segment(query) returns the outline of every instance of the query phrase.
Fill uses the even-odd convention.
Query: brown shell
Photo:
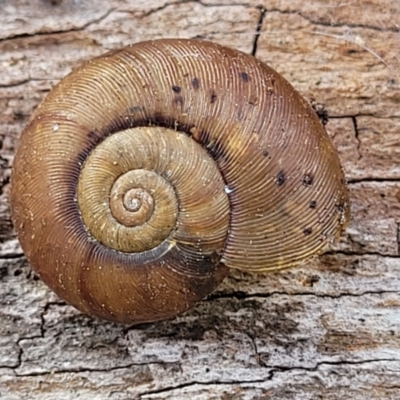
[[[339,235],[348,218],[349,208],[348,193],[337,153],[319,120],[311,108],[284,78],[254,57],[206,41],[165,39],[140,43],[105,54],[82,65],[59,83],[35,112],[23,134],[15,160],[12,181],[13,218],[23,248],[32,266],[46,283],[62,298],[84,312],[110,320],[131,323],[165,319],[184,311],[209,294],[227,274],[228,267],[251,271],[271,271],[297,265],[324,249],[327,243]],[[130,216],[116,216],[119,205],[108,212],[109,201],[124,201],[134,211],[138,204],[147,204],[143,220],[158,236],[154,240],[137,231]],[[160,175],[176,205],[169,208],[157,198],[148,200],[146,195],[161,192],[154,173]],[[179,173],[173,180],[169,180],[171,166],[176,165],[181,172],[185,162],[191,166],[186,177]],[[104,175],[100,178],[88,173],[89,178],[80,178],[81,172],[91,164]],[[137,168],[144,171],[139,179],[154,181],[147,190],[129,171]],[[150,214],[156,207],[168,226],[153,225]],[[125,183],[111,189],[112,184],[125,174],[133,187],[128,197]],[[107,141],[115,136],[118,155],[108,158]],[[166,143],[169,136],[175,140],[192,141],[181,146]],[[99,202],[105,206],[97,209],[96,188],[105,193]],[[148,137],[150,144],[137,144],[136,138]],[[107,224],[115,218],[120,227],[115,229]],[[101,210],[108,214],[106,223],[99,217]],[[211,173],[204,179],[203,162]],[[161,144],[156,152],[151,150],[152,143]],[[195,192],[195,185],[205,186]],[[140,198],[135,198],[138,185]]]

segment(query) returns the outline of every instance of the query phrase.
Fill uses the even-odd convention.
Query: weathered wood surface
[[[265,399],[400,399],[400,97],[400,3],[396,0],[213,0],[191,1],[145,0],[31,0],[0,0],[1,19],[0,32],[0,288],[0,399],[28,399]],[[161,37],[202,37],[251,53],[278,69],[308,99],[324,104],[331,116],[327,128],[339,150],[345,167],[352,198],[352,219],[346,235],[336,248],[304,268],[264,276],[235,273],[208,299],[193,310],[171,321],[135,327],[118,326],[84,316],[52,294],[32,273],[15,237],[10,220],[9,191],[10,170],[19,135],[30,114],[55,83],[81,62],[106,51],[135,41]]]

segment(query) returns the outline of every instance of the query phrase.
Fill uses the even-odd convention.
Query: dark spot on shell
[[[195,90],[199,89],[200,85],[200,83],[198,79],[199,78],[194,77],[193,79],[192,77],[191,83],[193,87]]]
[[[307,186],[311,186],[313,182],[313,176],[310,174],[305,174],[303,178],[303,184]]]
[[[306,228],[303,230],[304,235],[310,235],[312,232],[312,228],[310,227]]]
[[[257,103],[257,97],[254,95],[250,95],[249,100],[248,98],[248,103],[251,105],[255,106]]]
[[[217,98],[217,96],[215,92],[213,91],[211,92],[211,96],[210,100],[211,104],[215,103],[215,102]]]
[[[270,156],[269,155],[269,154],[268,150],[264,149],[262,151],[262,155],[266,157]]]
[[[312,202],[311,200],[309,206],[311,209],[315,209],[317,205],[317,204],[316,200],[312,200]]]
[[[285,182],[286,179],[285,174],[283,170],[279,171],[276,177],[275,183],[276,181],[277,186],[282,186]]]
[[[250,80],[250,76],[245,72],[240,72],[239,75],[240,79],[244,82],[248,83]]]
[[[181,91],[181,87],[176,85],[174,85],[173,87],[172,85],[172,90],[176,93],[180,93]]]
[[[183,97],[180,95],[176,95],[178,96],[175,96],[173,101],[174,103],[174,104],[182,106],[183,104]]]

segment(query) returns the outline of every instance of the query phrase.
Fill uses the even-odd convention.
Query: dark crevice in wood
[[[330,366],[359,365],[363,365],[372,363],[389,362],[399,362],[400,358],[398,359],[391,358],[387,359],[386,357],[381,359],[369,359],[357,361],[342,360],[338,361],[323,361],[319,362],[313,367],[305,367],[293,366],[287,367],[276,365],[267,365],[267,368],[271,368],[277,372],[282,372],[298,370],[303,371],[318,371],[319,367],[327,365]]]
[[[13,254],[8,254],[4,255],[0,254],[0,260],[15,260],[20,258],[24,258],[25,257],[23,253],[11,253]]]
[[[256,56],[258,43],[259,38],[261,34],[261,31],[263,24],[264,19],[267,11],[263,6],[259,6],[258,8],[260,13],[259,19],[257,23],[256,33],[255,34],[253,42],[253,47],[251,53],[251,55]]]
[[[54,375],[73,374],[85,373],[108,372],[115,371],[124,370],[132,368],[152,365],[169,366],[174,366],[178,364],[177,362],[167,362],[163,361],[161,362],[151,361],[140,363],[130,363],[122,366],[106,368],[76,368],[53,370],[49,371],[33,372],[24,374],[16,372],[16,377],[30,377]],[[18,367],[14,367],[15,370]]]
[[[378,115],[371,113],[359,113],[357,114],[349,114],[333,115],[329,115],[329,119],[339,119],[352,118],[369,117],[378,119],[383,120],[396,120],[400,118],[400,116],[392,115],[386,116]]]
[[[183,4],[192,3],[200,4],[201,6],[209,8],[214,7],[212,8],[223,7],[248,7],[249,5],[250,4],[244,2],[242,3],[228,4],[220,3],[222,4],[217,3],[211,4],[203,3],[202,1],[198,0],[183,0],[179,1],[173,2],[168,2],[164,4],[161,6],[151,9],[148,11],[142,14],[142,17],[147,17],[155,13],[157,13],[168,8],[172,6],[175,6]],[[132,11],[126,10],[119,10],[119,12],[125,12],[131,15]]]
[[[348,184],[367,183],[367,182],[376,183],[400,182],[400,177],[396,178],[392,178],[384,177],[386,178],[374,177],[366,177],[362,178],[348,178],[347,181]]]
[[[356,117],[351,117],[355,134],[355,137],[357,142],[357,146],[356,148],[359,161],[362,157],[362,153],[360,152],[361,142],[359,136],[359,129],[358,131],[357,121]]]
[[[364,251],[366,252],[360,251],[340,250],[336,250],[334,251],[327,251],[324,253],[320,255],[322,256],[326,256],[324,255],[333,256],[340,255],[354,257],[372,256],[377,257],[381,257],[393,259],[400,259],[398,255],[390,254],[383,253],[375,251]],[[352,243],[356,243],[358,242],[354,242],[351,238]]]
[[[234,380],[226,382],[222,381],[211,381],[207,382],[197,381],[188,382],[174,386],[168,386],[164,388],[146,391],[139,395],[139,400],[143,396],[166,393],[186,388],[197,385],[199,386],[220,385],[233,385],[244,384],[248,385],[262,383],[271,380],[275,377],[275,373],[291,371],[305,371],[316,372],[321,366],[328,365],[338,366],[353,365],[362,365],[371,363],[388,362],[396,362],[400,361],[396,359],[370,359],[372,360],[352,361],[320,362],[314,367],[306,368],[308,367],[298,367],[270,366],[266,365],[265,368],[270,370],[268,374],[264,379],[246,380]],[[391,388],[397,388],[396,384],[395,386],[391,386]]]
[[[70,27],[64,30],[58,30],[42,32],[35,32],[31,33],[17,34],[3,38],[0,38],[0,44],[5,42],[10,41],[21,39],[30,38],[40,36],[53,36],[58,34],[62,34],[66,33],[83,31],[84,30],[93,24],[99,23],[106,18],[113,12],[117,9],[112,8],[107,11],[99,17],[95,19],[88,22],[80,27]]]
[[[166,393],[173,391],[182,389],[197,385],[201,386],[220,385],[228,385],[249,384],[253,384],[262,383],[271,378],[267,377],[264,379],[247,380],[239,381],[241,380],[223,381],[219,381],[213,380],[202,382],[204,381],[194,381],[183,383],[179,385],[173,386],[168,386],[164,388],[152,390],[147,391],[140,394],[138,398],[140,399],[144,396]]]
[[[4,193],[4,189],[6,185],[10,184],[10,179],[11,179],[9,174],[7,174],[0,182],[0,195],[1,197]],[[0,154],[0,163],[2,160],[2,158]]]
[[[316,26],[320,26],[332,28],[337,28],[344,27],[349,30],[354,29],[366,29],[373,30],[379,32],[391,32],[398,33],[398,27],[393,25],[393,28],[387,27],[384,29],[376,26],[364,24],[360,24],[344,22],[326,22],[314,19],[297,10],[282,10],[277,8],[273,8],[268,10],[268,12],[275,12],[284,15],[297,15],[307,21],[311,24]],[[355,40],[353,42],[345,37],[341,38],[341,39],[349,43],[357,44]]]
[[[24,85],[28,83],[34,79],[25,79],[20,81],[8,84],[0,84],[0,89],[3,88],[11,88],[20,86]]]
[[[335,299],[346,297],[360,297],[372,295],[393,294],[399,294],[400,290],[381,290],[379,291],[367,291],[359,293],[340,293],[335,295],[327,294],[323,294],[312,292],[283,292],[279,291],[267,293],[252,293],[247,294],[242,292],[220,293],[216,293],[211,295],[207,297],[206,302],[218,300],[223,299],[231,299],[233,298],[238,300],[259,299],[266,299],[275,296],[285,296],[296,297],[296,296]]]

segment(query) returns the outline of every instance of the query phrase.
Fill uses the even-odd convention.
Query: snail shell
[[[273,70],[253,57],[206,41],[169,39],[144,42],[111,52],[85,63],[60,82],[37,109],[23,133],[13,166],[12,191],[13,218],[24,251],[32,266],[44,281],[61,297],[85,313],[118,322],[137,323],[169,318],[191,307],[212,291],[232,268],[248,271],[271,271],[298,265],[323,249],[328,242],[339,235],[347,220],[349,207],[348,193],[337,153],[315,113],[286,80]]]

